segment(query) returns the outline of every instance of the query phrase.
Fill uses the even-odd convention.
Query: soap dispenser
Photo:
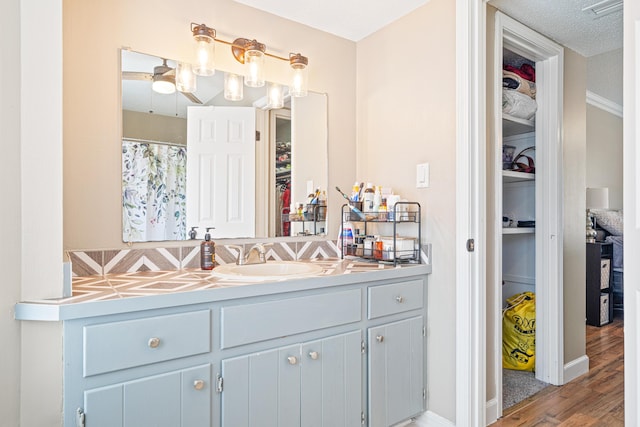
[[[195,230],[199,227],[195,226],[193,226],[189,232],[189,236],[191,240],[195,240],[197,236],[197,231]]]
[[[215,265],[215,243],[211,240],[211,236],[209,230],[216,228],[214,227],[207,227],[204,240],[201,244],[200,252],[201,270],[212,270]]]

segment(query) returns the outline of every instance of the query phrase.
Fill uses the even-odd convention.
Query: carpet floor
[[[548,386],[548,384],[535,378],[535,373],[533,372],[512,370],[508,369],[503,369],[503,410],[510,407],[519,402],[533,395]]]

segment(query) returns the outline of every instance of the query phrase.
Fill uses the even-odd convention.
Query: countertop
[[[59,321],[134,311],[233,299],[346,285],[363,281],[373,281],[427,274],[431,274],[431,264],[405,264],[393,265],[357,260],[330,258],[297,261],[320,264],[323,269],[320,275],[310,277],[272,281],[242,281],[225,279],[213,276],[211,272],[198,269],[188,269],[169,271],[149,271],[99,276],[73,277],[72,297],[43,300],[25,301],[16,304],[15,318],[21,320]]]

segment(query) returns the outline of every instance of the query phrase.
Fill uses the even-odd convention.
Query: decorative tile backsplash
[[[74,277],[113,274],[120,274],[151,271],[169,271],[192,268],[198,268],[200,264],[200,245],[165,248],[106,250],[68,251],[69,256],[72,266],[72,273]],[[266,256],[268,260],[277,260],[282,261],[318,258],[334,258],[340,256],[335,241],[312,241],[284,242],[275,242],[266,245]],[[236,262],[238,251],[230,245],[216,244],[216,261],[219,265]],[[243,245],[246,252],[252,247],[254,243],[248,243]]]

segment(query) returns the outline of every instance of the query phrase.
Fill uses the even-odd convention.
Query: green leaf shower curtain
[[[182,240],[186,238],[186,147],[182,146],[129,140],[122,140],[122,170],[123,242],[175,240]]]

